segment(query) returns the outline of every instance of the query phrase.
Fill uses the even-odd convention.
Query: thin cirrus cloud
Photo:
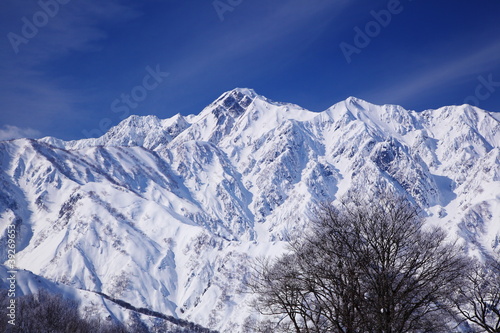
[[[343,0],[335,1],[318,0],[305,2],[301,0],[290,0],[282,3],[279,7],[266,11],[263,7],[258,14],[250,15],[242,15],[241,20],[235,23],[230,20],[230,15],[220,26],[220,30],[215,29],[202,37],[212,42],[205,44],[201,41],[191,41],[192,49],[184,51],[192,56],[185,57],[178,62],[169,65],[180,70],[181,77],[187,79],[197,75],[202,70],[224,61],[256,52],[265,52],[267,45],[271,46],[266,49],[275,52],[272,47],[274,42],[296,38],[301,38],[298,32],[319,22],[318,17],[328,13],[330,21],[342,12],[345,7],[349,5],[348,1]],[[308,43],[304,42],[301,47],[306,48]],[[205,47],[204,52],[200,52],[200,46]],[[321,25],[315,31],[321,33]],[[244,10],[237,7],[235,10]],[[311,38],[307,36],[310,42]]]
[[[49,126],[56,119],[63,119],[69,117],[74,108],[73,104],[82,98],[67,89],[62,89],[60,84],[47,76],[42,72],[37,71],[24,68],[16,68],[13,70],[2,70],[3,79],[0,82],[0,101],[3,108],[11,117],[10,119],[4,114],[1,120],[5,123],[22,122],[23,126],[42,127]]]
[[[39,27],[33,37],[27,38],[28,42],[17,45],[18,53],[8,37],[10,51],[16,53],[15,57],[8,58],[26,64],[34,65],[47,60],[52,60],[56,57],[64,55],[73,50],[90,50],[100,47],[95,42],[101,41],[107,37],[106,33],[100,26],[102,22],[113,23],[131,19],[140,15],[137,10],[123,5],[117,0],[112,0],[103,2],[95,0],[82,1],[78,0],[71,0],[63,5],[59,4],[56,8],[52,8],[53,12],[44,25]],[[12,33],[22,36],[23,18],[32,22],[37,12],[44,12],[37,2],[25,0],[5,0],[3,7],[10,9],[10,18],[4,17],[6,22],[3,23],[5,35]]]
[[[397,84],[388,86],[382,89],[367,94],[368,99],[401,103],[408,100],[414,100],[424,92],[434,90],[440,86],[451,84],[453,81],[487,72],[496,66],[496,62],[500,53],[500,41],[468,54],[459,56],[452,60],[446,59],[440,63],[420,69],[418,73],[411,73],[410,78],[405,80],[398,80]],[[458,105],[464,101],[456,101]]]
[[[54,121],[65,119],[72,121],[82,118],[82,111],[76,105],[85,99],[79,91],[71,91],[61,79],[56,79],[45,65],[67,55],[72,52],[98,50],[101,46],[101,42],[107,38],[106,31],[99,26],[104,22],[109,23],[129,20],[142,14],[133,8],[122,5],[119,0],[112,0],[103,2],[95,0],[70,0],[67,4],[58,6],[56,14],[49,18],[46,24],[38,28],[37,33],[26,42],[14,45],[8,37],[10,32],[22,36],[23,18],[33,22],[33,15],[42,10],[37,2],[25,0],[4,0],[2,6],[5,10],[1,15],[0,31],[3,36],[0,55],[0,103],[5,111],[0,119],[4,123],[34,127],[41,129],[53,126]],[[3,133],[15,133],[16,127],[3,128]],[[17,133],[33,134],[33,132],[23,132],[19,130]]]

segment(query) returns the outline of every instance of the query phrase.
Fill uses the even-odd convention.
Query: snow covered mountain
[[[100,138],[65,142],[56,138],[24,139],[0,142],[0,262],[7,261],[6,241],[8,224],[19,226],[17,266],[66,290],[121,320],[127,320],[128,311],[97,302],[88,292],[100,292],[128,303],[194,322],[221,332],[244,332],[244,324],[255,318],[247,302],[252,296],[242,292],[251,259],[258,256],[281,254],[287,240],[300,234],[305,229],[313,207],[321,202],[336,200],[349,191],[360,194],[386,185],[410,197],[425,210],[429,223],[439,225],[464,241],[470,252],[485,256],[500,255],[500,116],[468,105],[446,107],[421,112],[409,111],[394,105],[379,106],[351,97],[319,113],[306,110],[296,105],[272,101],[248,89],[235,89],[224,94],[199,114],[162,120],[154,116],[130,116]]]

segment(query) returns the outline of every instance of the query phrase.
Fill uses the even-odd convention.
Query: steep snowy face
[[[449,231],[450,238],[461,237],[470,252],[488,256],[500,254],[500,124],[498,115],[465,105],[416,112],[392,105],[379,106],[351,97],[320,113],[312,112],[292,104],[274,102],[248,89],[237,89],[225,93],[197,115],[161,120],[154,116],[130,116],[100,138],[66,142],[53,138],[0,142],[0,236],[5,239],[8,224],[18,225],[18,266],[69,288],[100,292],[132,304],[186,319],[223,332],[242,332],[244,324],[255,316],[247,301],[251,296],[242,292],[251,259],[261,255],[274,256],[284,252],[286,241],[303,233],[315,207],[322,202],[332,202],[349,192],[359,195],[385,187],[392,188],[420,205],[428,217],[428,223],[438,225]],[[101,307],[126,320],[126,312]],[[3,263],[7,252],[3,247],[0,252]]]

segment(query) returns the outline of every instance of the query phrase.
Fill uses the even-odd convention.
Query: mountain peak
[[[253,100],[259,96],[254,90],[245,88],[236,88],[223,94],[213,103],[209,106],[210,112],[215,114],[217,118],[222,114],[227,114],[233,117],[238,117],[243,114],[248,107],[253,101]]]
[[[254,98],[259,96],[255,91],[254,89],[248,88],[236,88],[226,92],[228,93],[232,93],[241,94],[247,96],[251,98]]]
[[[352,96],[351,96],[344,100],[343,102],[345,106],[349,109],[353,107],[357,109],[365,110],[370,109],[374,106],[382,106],[380,105],[376,105],[359,98]]]
[[[229,100],[234,99],[238,101],[240,101],[244,99],[248,99],[252,100],[256,98],[261,96],[256,93],[253,89],[245,88],[236,88],[222,94],[215,102],[215,103]]]
[[[365,102],[365,101],[358,98],[354,96],[348,96],[350,97],[346,98],[345,102],[348,103]]]

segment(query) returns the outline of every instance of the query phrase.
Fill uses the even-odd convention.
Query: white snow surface
[[[98,291],[131,304],[185,319],[222,332],[242,332],[244,322],[256,317],[248,303],[252,296],[244,291],[252,259],[261,256],[275,256],[286,251],[286,241],[303,233],[317,203],[337,200],[349,191],[361,195],[375,188],[390,187],[418,203],[428,216],[427,223],[440,226],[449,232],[450,237],[462,240],[470,254],[498,256],[500,252],[500,124],[498,115],[467,105],[416,112],[393,105],[378,106],[353,97],[336,104],[323,112],[311,112],[293,104],[273,102],[249,89],[235,89],[224,94],[199,114],[186,117],[179,115],[163,120],[153,116],[127,118],[100,138],[68,141],[48,137],[38,140],[22,139],[0,142],[0,262],[6,262],[6,228],[11,223],[19,224],[17,266],[35,277],[48,287],[84,301],[82,306],[89,306],[89,301],[104,314],[127,320],[126,311],[111,307],[87,291]],[[23,292],[37,290],[24,286]]]

